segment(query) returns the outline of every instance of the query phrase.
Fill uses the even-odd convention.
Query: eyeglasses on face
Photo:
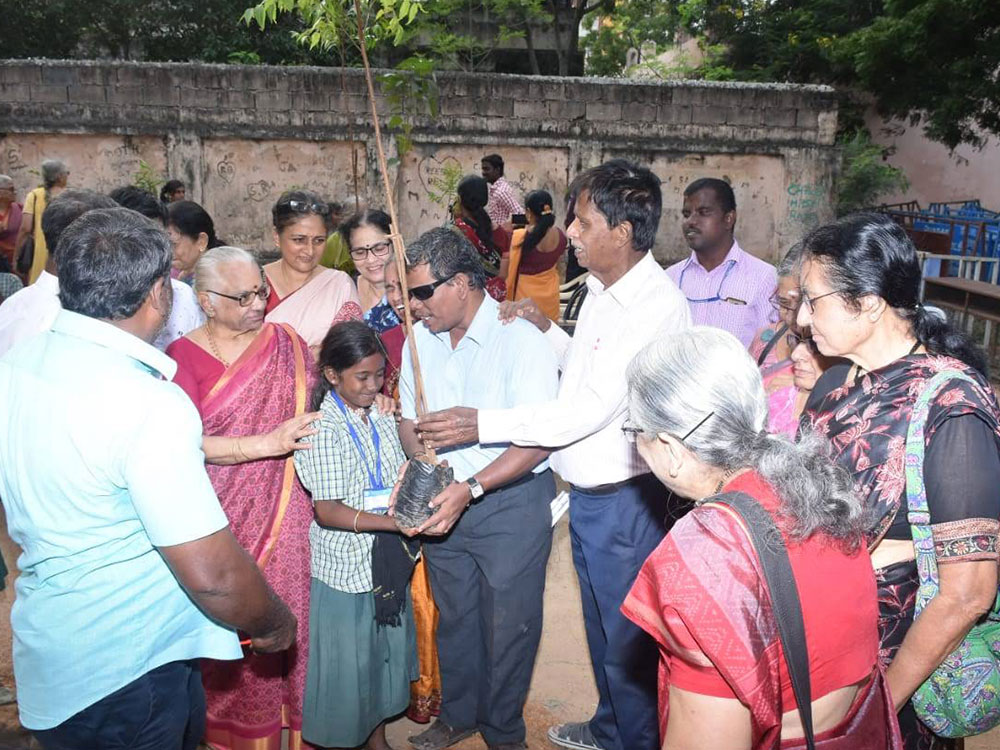
[[[800,296],[798,291],[794,291],[789,293],[787,298],[780,295],[776,292],[770,296],[769,301],[772,307],[775,311],[794,312],[797,310],[799,304]]]
[[[813,353],[819,353],[815,342],[811,335],[805,335],[794,333],[788,333],[786,336],[786,342],[790,351],[795,349],[800,343],[806,344]]]
[[[802,293],[802,299],[811,314],[815,312],[815,303],[819,300],[832,295],[839,293],[839,290],[835,290],[813,297],[808,297],[804,291]]]
[[[629,442],[632,443],[636,442],[638,435],[647,431],[634,424],[629,417],[622,426],[621,429]],[[686,440],[711,417],[714,415],[714,410],[705,416],[680,439],[682,443]]]
[[[363,261],[370,254],[376,258],[384,258],[388,256],[392,246],[391,240],[386,239],[367,246],[352,248],[349,253],[354,261]]]
[[[278,204],[278,208],[282,208],[287,207],[296,212],[303,213],[310,212],[320,214],[326,214],[330,212],[327,203],[306,201],[294,199],[289,199]]]
[[[269,286],[265,283],[255,290],[249,291],[245,291],[237,295],[228,294],[209,289],[207,291],[222,297],[236,301],[240,307],[249,307],[252,303],[255,297],[265,302],[270,294]]]
[[[430,299],[434,294],[437,288],[451,280],[454,275],[431,283],[419,286],[408,289],[408,296],[410,300],[415,299],[424,302]]]

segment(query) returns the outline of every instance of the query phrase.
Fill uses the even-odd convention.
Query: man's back
[[[14,655],[22,723],[35,730],[52,727],[155,667],[172,661],[207,656],[236,659],[241,653],[233,633],[212,623],[192,604],[155,547],[168,547],[207,536],[228,525],[203,469],[198,415],[179,388],[162,380],[160,374],[172,374],[170,360],[139,339],[102,321],[63,311],[49,330],[0,359],[0,421],[6,433],[0,444],[0,487],[11,536],[23,549],[13,613]]]

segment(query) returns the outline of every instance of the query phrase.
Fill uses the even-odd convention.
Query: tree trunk
[[[562,34],[560,28],[561,14],[559,6],[560,0],[552,0],[551,4],[553,12],[553,25],[557,58],[558,60],[558,71],[560,76],[564,76],[568,75],[568,65],[565,52],[563,48]],[[583,0],[578,1],[583,2]]]
[[[527,21],[525,24],[525,40],[532,72],[535,75],[541,75],[540,67],[537,57],[536,51],[533,44],[531,22]]]

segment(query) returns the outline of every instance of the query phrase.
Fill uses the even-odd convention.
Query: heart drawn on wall
[[[422,186],[425,193],[440,193],[442,182],[446,168],[452,171],[462,168],[458,159],[453,156],[445,156],[442,160],[432,155],[422,157],[418,164],[418,175]]]
[[[219,176],[227,185],[232,183],[235,176],[236,168],[232,161],[230,161],[232,154],[227,154],[224,159],[217,164],[217,172]]]

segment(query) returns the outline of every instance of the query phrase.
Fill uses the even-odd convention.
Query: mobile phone
[[[527,223],[525,214],[521,213],[517,213],[512,215],[512,225],[516,228],[521,228],[525,227]]]

